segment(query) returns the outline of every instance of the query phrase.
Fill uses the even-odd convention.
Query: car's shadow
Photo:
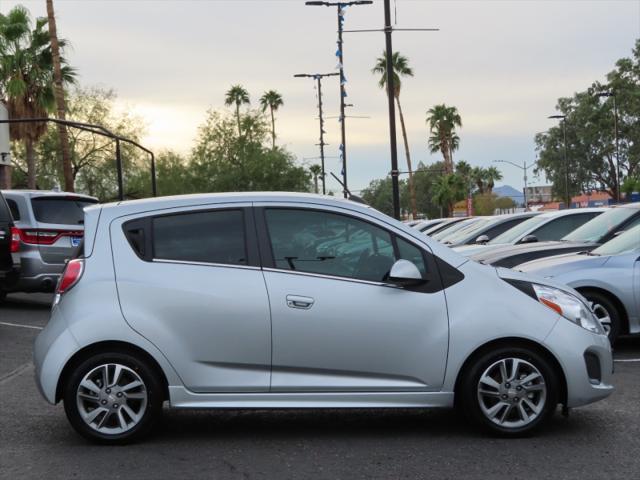
[[[36,311],[49,310],[51,307],[53,296],[52,294],[37,293],[29,294],[8,294],[4,302],[0,304],[0,309],[5,310]]]
[[[266,440],[293,440],[315,438],[367,438],[376,437],[397,439],[398,437],[409,438],[419,437],[435,440],[439,438],[482,439],[492,438],[499,439],[478,429],[468,421],[463,413],[452,409],[375,409],[331,410],[323,409],[305,410],[238,410],[218,411],[196,410],[166,410],[162,423],[149,441],[153,442],[202,440],[231,439],[238,441],[254,439],[258,436]],[[552,420],[536,433],[534,438],[551,436],[558,437],[571,437],[595,434],[604,430],[609,422],[600,415],[593,415],[583,411],[565,418],[558,411]]]

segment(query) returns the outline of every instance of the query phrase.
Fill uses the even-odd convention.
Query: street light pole
[[[49,122],[60,125],[69,126],[84,131],[110,138],[116,142],[116,163],[118,182],[118,196],[119,200],[124,200],[124,187],[120,146],[120,141],[131,144],[149,154],[151,163],[152,191],[154,198],[157,194],[156,170],[155,165],[155,157],[152,151],[132,140],[115,134],[102,126],[93,124],[47,117],[39,117],[37,118],[28,118],[0,120],[0,124],[27,123]]]
[[[524,186],[523,195],[525,210],[528,210],[527,189],[527,182],[528,178],[527,175],[527,170],[535,165],[535,161],[533,165],[528,165],[525,159],[523,163],[523,167],[513,162],[505,160],[493,160],[494,163],[507,163],[518,168],[522,169],[524,174]]]
[[[566,208],[570,208],[569,183],[569,170],[567,148],[566,123],[566,115],[552,115],[547,118],[552,119],[560,119],[561,121],[563,133],[564,149],[565,178],[565,202]]]
[[[372,4],[373,0],[356,0],[358,1],[338,2],[316,1],[306,1],[304,5],[313,6],[318,6],[337,7],[338,35],[338,39],[337,43],[338,47],[337,54],[340,79],[340,111],[341,137],[340,154],[342,158],[342,162],[343,192],[344,198],[348,198],[347,167],[346,130],[345,105],[346,92],[345,87],[346,79],[344,73],[343,36],[343,27],[345,8],[350,6]]]
[[[324,148],[325,144],[324,139],[324,120],[323,116],[322,89],[321,81],[323,77],[332,76],[338,76],[340,73],[328,73],[324,74],[295,74],[294,77],[299,78],[314,78],[317,82],[319,118],[320,130],[319,142],[322,176],[321,175],[322,183],[322,192],[324,196],[326,194],[325,167],[325,159]]]

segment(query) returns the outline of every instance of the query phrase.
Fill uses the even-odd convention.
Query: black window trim
[[[389,283],[382,281],[373,281],[356,278],[278,268],[275,264],[273,251],[266,219],[266,210],[301,210],[306,212],[311,211],[339,215],[349,218],[354,218],[388,233],[391,239],[395,258],[399,257],[399,249],[397,243],[397,237],[419,250],[422,254],[423,260],[427,269],[427,281],[423,284],[415,287],[405,288],[405,290],[433,293],[444,289],[441,272],[444,262],[430,252],[428,246],[418,245],[412,240],[390,229],[356,215],[351,215],[345,212],[315,207],[308,207],[275,205],[273,206],[255,206],[254,210],[258,232],[258,242],[260,249],[262,268],[267,271],[324,278],[380,286],[389,286]]]
[[[250,206],[226,206],[218,207],[184,209],[158,214],[153,214],[135,218],[123,223],[121,228],[130,247],[141,260],[151,263],[167,263],[200,266],[212,266],[230,268],[255,269],[261,269],[255,223]],[[247,259],[247,264],[235,264],[215,262],[202,262],[173,259],[155,258],[153,234],[153,219],[162,217],[200,213],[221,212],[223,211],[238,211],[242,214],[243,222],[243,230],[245,241],[245,255]],[[127,233],[131,227],[142,229],[144,233],[144,256],[140,254],[133,245]]]

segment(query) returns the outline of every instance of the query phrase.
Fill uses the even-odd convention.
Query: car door
[[[7,272],[11,270],[13,266],[13,262],[11,254],[11,242],[12,238],[11,229],[13,222],[9,208],[1,192],[0,194],[0,279],[4,277]]]
[[[265,284],[259,265],[253,217],[244,205],[222,205],[214,207],[184,209],[119,219],[111,224],[111,232],[117,287],[123,315],[131,327],[156,345],[169,360],[188,389],[195,392],[264,392],[269,390],[271,356],[271,331],[269,306]]]
[[[448,347],[448,321],[445,299],[433,256],[426,249],[364,218],[328,207],[318,210],[304,208],[267,206],[256,211],[257,225],[261,232],[264,273],[271,305],[273,350],[271,390],[275,392],[434,391],[440,389],[444,377]],[[409,259],[419,268],[426,282],[415,290],[390,286],[383,279],[397,258]]]

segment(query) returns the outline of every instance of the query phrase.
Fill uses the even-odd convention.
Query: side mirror
[[[533,243],[538,242],[538,240],[536,236],[532,234],[529,234],[522,238],[519,243],[524,244],[529,243]]]
[[[484,234],[479,236],[475,239],[475,243],[478,244],[483,244],[487,243],[490,239],[488,235]]]
[[[400,259],[393,264],[388,275],[388,280],[389,282],[403,287],[419,285],[425,282],[418,268],[411,261]]]

